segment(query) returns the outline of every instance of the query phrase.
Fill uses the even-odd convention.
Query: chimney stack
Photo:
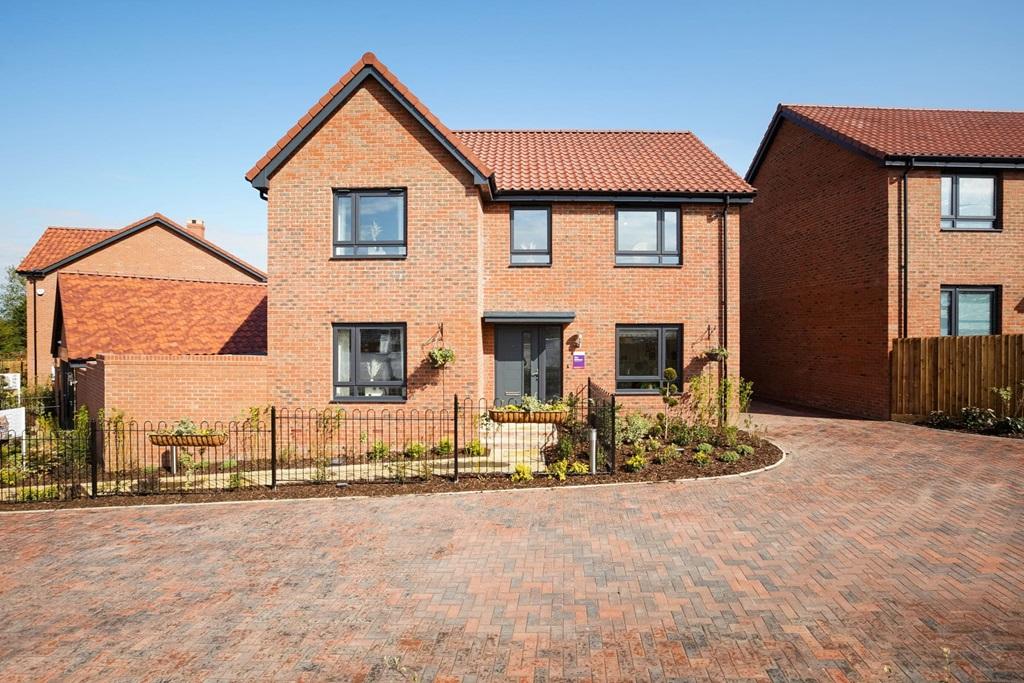
[[[185,227],[193,235],[202,239],[205,239],[205,224],[203,220],[194,218],[189,220]]]

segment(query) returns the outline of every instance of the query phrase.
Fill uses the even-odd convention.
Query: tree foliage
[[[24,352],[26,340],[26,306],[25,281],[23,277],[17,274],[15,266],[10,266],[6,272],[6,276],[0,287],[0,354],[14,354]]]

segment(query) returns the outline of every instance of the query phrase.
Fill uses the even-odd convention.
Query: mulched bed
[[[701,468],[691,462],[692,449],[682,453],[678,459],[660,464],[649,463],[642,472],[617,471],[613,474],[583,475],[570,476],[563,483],[539,473],[532,481],[514,483],[508,475],[462,475],[457,483],[446,477],[434,477],[425,481],[355,483],[341,486],[335,484],[283,485],[276,490],[262,487],[225,491],[144,495],[102,496],[96,499],[85,498],[58,502],[16,503],[0,503],[0,510],[33,510],[230,501],[377,496],[534,488],[547,488],[627,482],[650,482],[712,477],[746,472],[766,467],[779,461],[783,454],[778,447],[762,439],[743,439],[755,447],[755,452],[733,463],[724,463],[715,459]],[[629,453],[620,453],[618,467]]]

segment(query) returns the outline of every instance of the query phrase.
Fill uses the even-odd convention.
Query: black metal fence
[[[247,419],[228,423],[198,423],[195,434],[175,435],[169,423],[138,423],[118,418],[90,422],[80,415],[73,429],[59,429],[45,419],[21,435],[0,436],[0,502],[30,502],[103,496],[233,490],[255,487],[338,482],[414,482],[436,477],[507,475],[520,471],[542,472],[555,460],[589,462],[590,427],[598,430],[598,461],[602,472],[615,468],[614,396],[592,384],[567,398],[568,409],[555,415],[503,412],[490,402],[455,398],[450,407],[435,410],[391,409],[292,411],[268,408],[253,412]]]

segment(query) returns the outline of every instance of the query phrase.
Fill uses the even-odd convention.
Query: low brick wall
[[[93,417],[101,407],[106,411],[118,410],[123,412],[126,420],[171,422],[187,417],[195,421],[224,422],[242,418],[249,407],[265,405],[269,402],[266,356],[216,355],[202,356],[144,355],[101,355],[96,361],[77,373],[77,395],[79,405],[86,405]]]

